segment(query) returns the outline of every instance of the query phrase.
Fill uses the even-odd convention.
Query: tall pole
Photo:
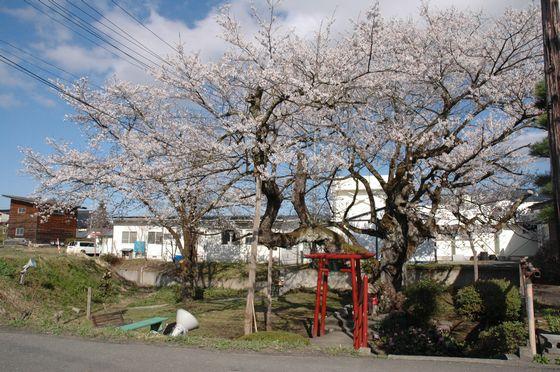
[[[253,219],[253,232],[252,230],[253,240],[251,246],[251,250],[249,258],[248,271],[249,276],[248,280],[247,289],[248,289],[245,313],[244,334],[247,335],[252,333],[252,328],[253,320],[255,320],[255,331],[256,329],[256,316],[254,308],[255,286],[258,243],[260,220],[260,211],[261,197],[262,181],[259,173],[255,170],[256,189],[255,204],[255,211]]]
[[[560,166],[559,158],[560,154],[560,110],[559,91],[560,69],[560,46],[559,33],[560,27],[559,0],[541,0],[544,53],[545,74],[547,89],[547,102],[549,107],[548,114],[548,137],[550,149],[551,168],[553,188],[555,216],[554,228],[554,243],[559,250],[558,243],[558,234],[560,234]]]
[[[533,296],[533,289],[532,285],[531,278],[527,278],[525,282],[526,304],[527,319],[528,323],[529,337],[529,343],[531,355],[536,355],[536,344],[535,321],[534,315]]]

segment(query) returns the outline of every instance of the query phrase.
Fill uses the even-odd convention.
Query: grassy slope
[[[230,349],[270,350],[307,349],[307,330],[314,306],[314,293],[307,291],[293,292],[274,300],[273,329],[280,332],[266,333],[256,338],[242,339],[245,302],[245,292],[215,288],[206,289],[203,301],[181,301],[178,287],[172,286],[159,289],[143,289],[123,282],[114,276],[108,280],[102,279],[107,270],[91,259],[57,254],[56,249],[44,249],[13,248],[0,250],[0,325],[18,326],[30,328],[43,332],[107,338],[114,340],[141,340],[151,342],[167,342]],[[93,313],[126,308],[125,321],[130,322],[155,316],[164,316],[174,321],[176,309],[183,308],[194,314],[200,322],[200,328],[191,332],[185,337],[173,339],[158,335],[151,335],[145,330],[126,333],[111,328],[95,329],[85,317],[86,292],[88,286],[93,288]],[[216,264],[214,275],[219,279],[244,276],[244,265]],[[37,260],[37,268],[29,270],[24,287],[18,284],[19,271],[31,256]],[[257,296],[256,304],[258,327],[264,330],[265,299]],[[329,311],[341,307],[342,298],[337,293],[330,293],[328,299]],[[80,308],[79,316],[71,308]],[[61,315],[58,321],[54,315]]]

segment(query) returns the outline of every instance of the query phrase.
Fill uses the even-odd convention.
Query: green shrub
[[[524,345],[528,335],[524,323],[520,322],[515,322],[507,321],[480,332],[478,339],[473,349],[474,353],[479,356],[494,357],[503,354],[516,352],[520,345]]]
[[[417,326],[418,319],[409,313],[404,311],[394,311],[382,320],[379,327],[379,331],[384,351],[390,354],[420,355],[461,356],[463,345],[459,343],[447,334],[440,333],[433,325],[425,324]]]
[[[550,360],[544,355],[538,354],[533,357],[533,362],[536,363],[541,364],[545,364],[545,365],[550,363]]]
[[[409,314],[402,311],[394,311],[390,313],[380,322],[379,331],[382,336],[391,335],[395,333],[395,332],[399,332],[407,328],[411,325],[411,321],[409,317]]]
[[[8,264],[9,263],[2,259],[0,259],[0,276],[6,276],[13,277],[16,271],[14,267]]]
[[[483,313],[481,317],[491,323],[495,323],[503,321],[513,321],[519,319],[522,302],[517,288],[507,280],[495,280],[481,281],[477,282],[475,286],[482,299],[483,307]]]
[[[469,285],[459,290],[456,295],[454,301],[457,314],[458,314],[472,320],[476,319],[480,316],[482,309],[482,298],[473,285]]]
[[[448,335],[441,334],[433,327],[416,327],[412,326],[407,328],[396,330],[391,334],[387,334],[381,338],[385,352],[389,354],[419,355],[462,356],[462,345]]]
[[[458,291],[455,297],[455,304],[457,313],[470,319],[484,321],[490,324],[496,324],[503,321],[513,321],[519,319],[521,304],[521,298],[516,287],[506,280],[500,280],[495,279],[486,281],[479,281],[472,285],[465,287]]]
[[[424,279],[407,287],[405,293],[406,299],[404,303],[404,308],[410,315],[413,322],[417,324],[427,324],[433,317],[439,313],[441,309],[439,297],[441,294],[445,292],[445,287],[439,283],[432,280]]]
[[[547,321],[548,325],[548,330],[551,332],[556,333],[560,333],[560,312],[559,310],[551,309],[546,309],[543,311],[544,315],[544,319]]]

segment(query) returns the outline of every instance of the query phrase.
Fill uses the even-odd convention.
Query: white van
[[[70,254],[77,254],[82,253],[88,255],[99,255],[99,251],[95,245],[95,243],[91,241],[73,241],[75,242],[70,242],[67,247],[67,253]]]

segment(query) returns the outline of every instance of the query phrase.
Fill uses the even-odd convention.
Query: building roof
[[[12,195],[2,194],[2,196],[10,199],[28,203],[35,203],[36,201],[36,199],[31,198],[22,196],[18,196]]]
[[[10,199],[26,203],[35,204],[38,200],[35,198],[27,197],[23,196],[19,196],[6,194],[2,194],[2,196]],[[85,208],[81,206],[77,206],[76,209],[85,209]],[[49,200],[45,203],[49,203],[53,202],[54,205],[54,200]]]
[[[208,228],[225,228],[229,223],[231,228],[238,228],[242,225],[250,229],[252,225],[253,216],[247,215],[234,215],[230,216],[208,216],[202,219],[201,224]],[[113,218],[113,226],[148,225],[160,226],[157,220],[144,216],[117,216]],[[299,220],[297,216],[291,216],[278,216],[274,224],[274,228],[296,228]]]

